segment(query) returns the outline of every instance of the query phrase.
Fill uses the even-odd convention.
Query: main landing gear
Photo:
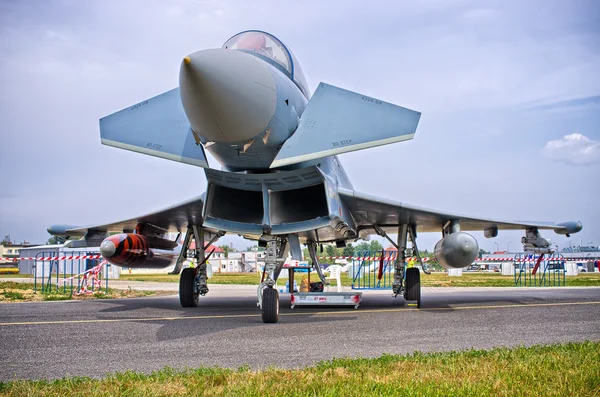
[[[374,225],[376,232],[381,236],[386,238],[397,250],[398,254],[395,261],[394,268],[394,280],[392,286],[393,296],[403,295],[406,301],[416,301],[417,308],[421,307],[420,269],[413,267],[406,269],[405,263],[406,259],[407,243],[410,238],[412,255],[416,257],[418,262],[425,273],[430,274],[425,269],[416,244],[416,225],[403,224],[398,227],[398,233],[397,242],[393,241],[381,227]]]
[[[196,272],[194,268],[185,268],[182,272],[180,278],[179,290],[180,302],[182,307],[197,307],[199,299],[199,295],[198,284],[196,278]]]
[[[418,268],[412,268],[406,269],[406,275],[404,295],[405,300],[410,301],[417,301],[417,307],[420,308],[421,306],[421,297],[420,276],[420,272]]]
[[[208,244],[204,245],[204,236],[205,232],[202,227],[191,225],[189,227],[178,259],[175,268],[171,274],[176,274],[181,272],[179,287],[180,304],[184,307],[194,307],[198,306],[199,296],[205,296],[209,291],[207,284],[207,262],[212,254],[211,251],[207,257],[204,250],[219,239],[224,233],[222,232],[212,236]],[[195,268],[186,268],[182,270],[183,264],[187,256],[187,253],[193,236],[195,243],[195,257],[198,264]]]

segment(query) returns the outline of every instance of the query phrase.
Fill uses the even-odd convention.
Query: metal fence
[[[566,286],[566,279],[565,258],[560,254],[554,254],[547,256],[520,254],[516,254],[514,264],[514,278],[515,286]]]
[[[64,252],[48,251],[37,253],[33,262],[34,286],[34,292],[40,291],[45,293],[56,292],[73,295],[100,293],[108,293],[109,266],[111,266],[97,255],[86,255],[80,251]]]
[[[391,289],[394,278],[394,264],[397,251],[358,251],[353,258],[349,273],[352,277],[352,289]]]

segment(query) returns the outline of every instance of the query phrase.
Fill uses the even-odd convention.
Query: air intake
[[[322,217],[327,217],[329,213],[326,198],[325,188],[323,184],[319,184],[312,186],[291,190],[271,191],[269,197],[271,225],[300,222],[316,219]]]
[[[262,195],[262,191],[250,191],[237,189],[211,184],[208,192],[208,196],[206,202],[207,207],[206,216],[230,221],[243,223],[262,224],[264,213]]]

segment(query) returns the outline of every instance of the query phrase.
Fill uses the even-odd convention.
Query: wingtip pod
[[[85,232],[75,232],[70,229],[76,229],[79,227],[74,225],[58,224],[48,226],[47,231],[48,233],[55,236],[67,236],[65,235],[74,236],[81,236],[85,235]]]
[[[567,222],[563,222],[556,225],[560,227],[554,229],[555,234],[559,234],[568,235],[577,233],[582,230],[582,223],[579,221],[571,221]]]

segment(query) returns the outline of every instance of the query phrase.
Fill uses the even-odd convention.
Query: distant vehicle
[[[566,271],[564,266],[564,262],[560,261],[549,261],[546,266],[546,270],[564,270]]]

